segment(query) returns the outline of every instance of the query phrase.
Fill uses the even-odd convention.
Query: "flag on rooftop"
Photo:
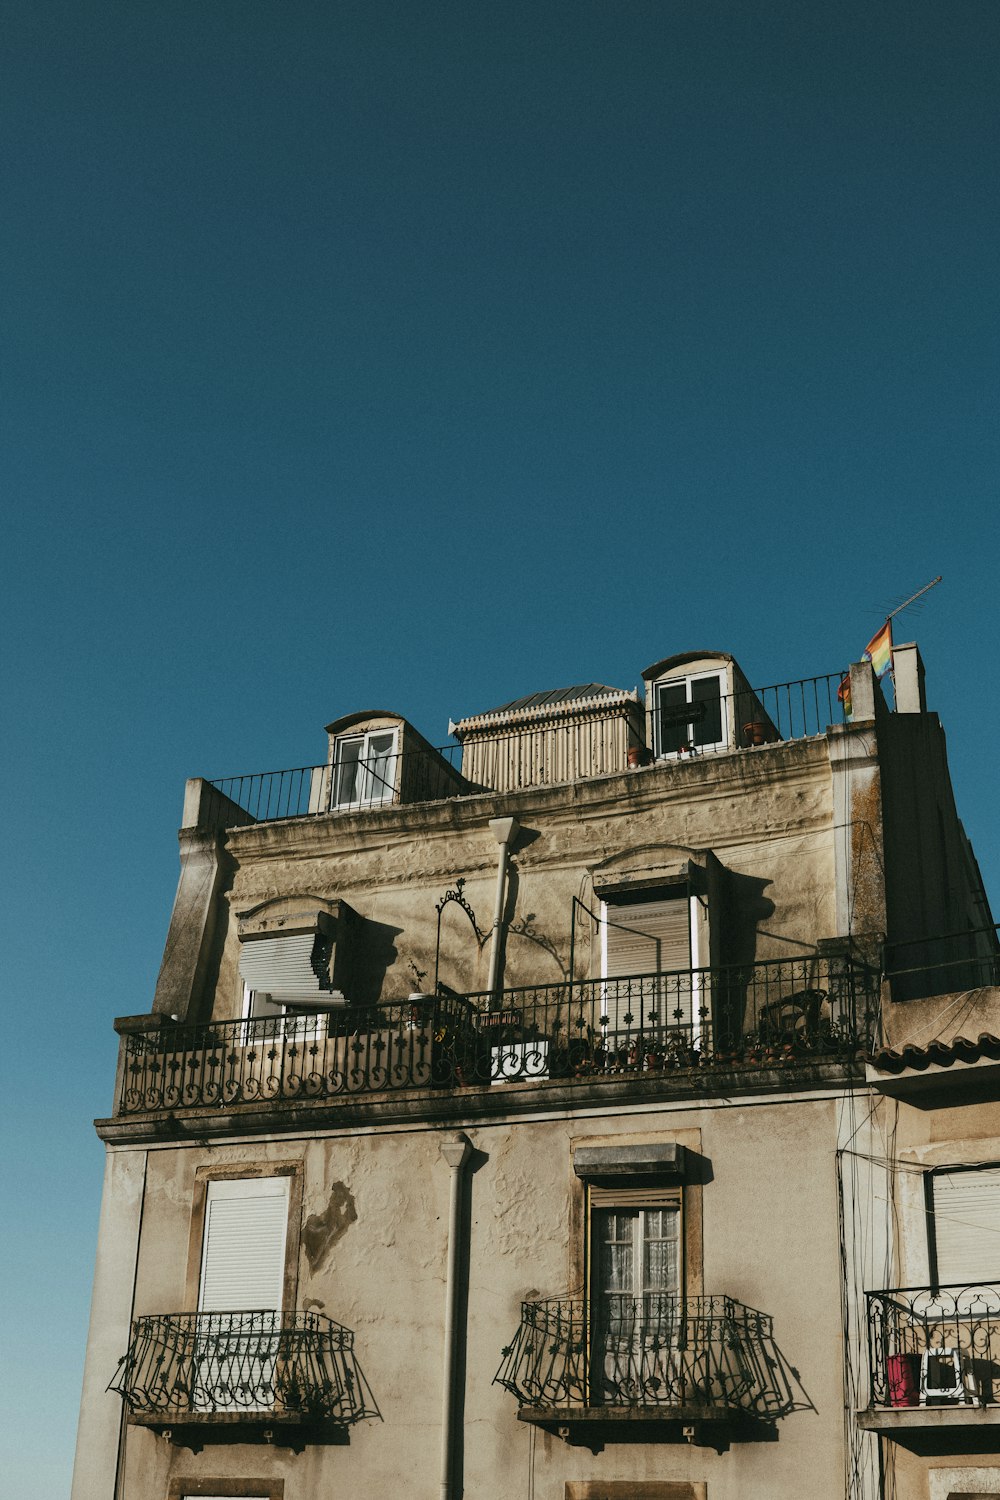
[[[891,618],[887,618],[884,624],[868,644],[860,659],[869,661],[876,676],[880,679],[892,666],[892,635]],[[838,689],[837,695],[844,708],[845,719],[850,720],[852,716],[852,708],[849,672],[842,680]]]
[[[892,666],[892,634],[891,619],[887,619],[882,627],[869,643],[863,655],[863,659],[869,660],[877,677],[881,678]]]

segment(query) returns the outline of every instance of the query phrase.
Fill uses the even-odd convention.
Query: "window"
[[[285,1006],[273,1000],[269,993],[253,990],[244,980],[242,1014],[246,1024],[244,1031],[247,1042],[253,1042],[283,1035],[281,1023],[286,1013]]]
[[[347,1004],[344,988],[350,977],[353,942],[358,929],[358,918],[346,902],[321,899],[326,910],[303,902],[303,898],[276,898],[248,911],[238,913],[240,945],[238,967],[244,986],[243,1019],[260,1022],[264,1034],[280,1034],[277,1022],[287,1011],[323,1012]]]
[[[969,1168],[954,1167],[930,1173],[930,1242],[931,1278],[935,1285],[945,1286],[974,1282],[994,1282],[1000,1278],[1000,1165]]]
[[[290,1184],[288,1175],[214,1180],[208,1183],[203,1237],[198,1311],[205,1312],[255,1309],[279,1311],[282,1305]]]
[[[641,1394],[669,1387],[683,1320],[683,1268],[680,1188],[606,1188],[590,1187],[592,1269],[590,1307],[592,1349],[591,1398],[597,1406],[643,1399]]]
[[[647,1035],[663,1042],[666,1032],[682,1029],[692,1042],[697,1039],[707,997],[704,976],[692,971],[709,962],[701,907],[686,880],[673,886],[612,895],[602,902],[602,977],[605,981],[602,998],[608,1042],[613,1046],[615,1037]]]
[[[619,1207],[595,1209],[594,1222],[598,1268],[599,1294],[603,1309],[599,1318],[605,1328],[617,1331],[624,1329],[638,1316],[651,1326],[661,1315],[665,1298],[679,1295],[680,1269],[679,1202],[657,1207]]]
[[[335,751],[332,805],[337,808],[374,805],[392,801],[394,797],[397,761],[397,734],[395,730],[374,730],[363,734],[340,737],[336,742]]]
[[[286,1042],[321,1040],[327,1037],[329,1030],[329,1017],[326,1013],[292,1009],[276,1000],[268,992],[253,990],[244,980],[242,1015],[245,1024],[242,1029],[244,1044],[251,1045],[269,1041]]]
[[[285,1277],[291,1179],[285,1175],[213,1180],[207,1183],[199,1284],[197,1348],[194,1362],[199,1374],[192,1399],[195,1411],[265,1410],[273,1404],[275,1371],[280,1343]]]
[[[660,758],[674,756],[689,748],[712,750],[726,748],[728,737],[724,712],[723,675],[719,673],[693,675],[655,683],[653,726],[655,755]]]

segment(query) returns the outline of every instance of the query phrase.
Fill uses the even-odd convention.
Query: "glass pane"
[[[600,1243],[600,1284],[603,1291],[609,1293],[631,1292],[633,1286],[634,1232],[638,1219],[638,1213],[625,1213],[605,1210],[597,1215],[598,1236]]]
[[[658,736],[657,753],[662,755],[677,752],[680,747],[688,742],[688,724],[682,713],[687,703],[687,684],[660,685],[657,698],[658,720]]]
[[[255,1019],[264,1018],[281,1017],[284,1013],[284,1007],[279,1003],[274,1002],[268,993],[254,991],[251,995],[249,1014]]]
[[[337,806],[348,805],[359,800],[359,764],[363,742],[360,738],[338,741],[336,752],[336,773],[333,802]]]
[[[721,678],[715,677],[696,679],[690,683],[692,704],[704,704],[704,716],[692,723],[692,743],[699,746],[721,744],[725,738],[722,728]]]
[[[677,1294],[679,1290],[679,1212],[673,1208],[644,1211],[643,1292]]]
[[[393,794],[395,733],[391,732],[368,735],[365,759],[367,769],[365,801],[380,802],[391,800]]]

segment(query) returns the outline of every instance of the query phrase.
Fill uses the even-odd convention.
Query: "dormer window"
[[[394,799],[397,765],[397,730],[380,729],[354,735],[345,735],[338,738],[335,746],[332,806],[338,808],[375,805],[390,802]]]
[[[654,737],[654,753],[658,758],[678,755],[689,749],[702,750],[724,749],[728,743],[726,717],[723,711],[725,674],[718,672],[692,674],[655,683],[654,695],[653,729]]]

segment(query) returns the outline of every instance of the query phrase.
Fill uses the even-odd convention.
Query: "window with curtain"
[[[598,1405],[607,1399],[631,1398],[664,1377],[683,1312],[682,1292],[681,1189],[591,1189],[591,1241],[592,1263],[590,1309],[593,1398]]]
[[[338,808],[381,804],[394,799],[397,763],[397,734],[395,730],[378,730],[359,735],[343,736],[336,743],[334,766],[333,805]]]

